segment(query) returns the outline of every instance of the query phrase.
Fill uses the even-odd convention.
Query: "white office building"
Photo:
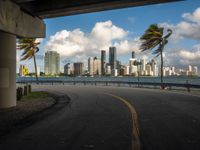
[[[58,53],[55,51],[47,51],[46,53],[45,51],[44,68],[45,74],[49,75],[53,75],[61,73],[60,72],[60,57],[59,53]]]
[[[112,66],[108,65],[106,67],[106,73],[107,75],[111,75],[111,67]]]
[[[143,59],[141,59],[141,70],[144,71],[146,70],[146,61],[143,57]]]
[[[150,64],[146,64],[146,68],[145,73],[146,76],[153,76],[153,73],[152,68]]]
[[[129,61],[129,75],[136,75],[138,70],[137,71],[137,66],[135,65],[136,59],[134,58],[130,58]]]
[[[92,58],[94,57],[90,57],[88,60],[88,70],[90,75],[101,75],[101,60],[97,59],[97,57]]]
[[[37,76],[40,76],[40,67],[37,66]]]
[[[130,72],[129,68],[130,70],[130,66],[127,65],[125,66],[124,75],[130,75],[129,70]]]
[[[195,76],[198,76],[198,67],[197,66],[193,66],[193,71]]]
[[[138,69],[137,66],[133,65],[131,65],[130,68],[130,73],[129,71],[130,75],[136,75],[138,70],[136,69]],[[139,67],[139,66],[138,65],[138,67]]]

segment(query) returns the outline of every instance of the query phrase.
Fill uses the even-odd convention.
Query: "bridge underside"
[[[12,0],[16,3],[25,11],[35,16],[37,16],[44,19],[45,18],[49,18],[63,16],[79,14],[93,12],[101,11],[106,10],[122,8],[129,7],[141,6],[153,4],[163,3],[177,1],[182,1],[180,0]]]

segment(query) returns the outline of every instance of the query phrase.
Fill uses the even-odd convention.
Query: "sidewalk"
[[[26,96],[22,98],[22,100],[17,102],[17,106],[12,108],[2,109],[0,109],[0,137],[6,134],[11,130],[15,128],[16,125],[26,118],[44,110],[50,107],[56,103],[56,100],[54,99],[49,95],[45,92],[33,92],[28,96]]]

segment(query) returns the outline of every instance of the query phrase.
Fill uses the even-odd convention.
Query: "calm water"
[[[50,80],[51,81],[96,81],[128,81],[137,82],[138,80],[138,78],[136,77],[39,77],[39,80],[44,81]],[[190,84],[196,84],[200,85],[200,77],[164,77],[164,82],[167,83],[186,83],[187,79]],[[160,77],[140,77],[140,81],[143,82],[160,82]],[[17,82],[24,81],[34,81],[35,79],[35,77],[17,77]]]

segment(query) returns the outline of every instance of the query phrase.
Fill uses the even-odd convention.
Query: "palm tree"
[[[41,42],[37,42],[36,39],[37,38],[19,38],[17,41],[17,49],[22,50],[24,50],[21,56],[23,57],[19,60],[25,60],[33,58],[34,60],[35,71],[36,77],[36,81],[38,84],[38,77],[37,68],[35,55],[39,50],[38,46],[40,43]]]
[[[156,55],[156,57],[160,56],[161,62],[161,69],[160,67],[161,75],[161,88],[165,88],[163,86],[163,51],[165,46],[168,42],[168,39],[172,33],[172,31],[171,29],[167,29],[167,32],[165,36],[164,33],[164,29],[163,27],[159,27],[157,24],[153,24],[148,27],[148,28],[145,32],[140,39],[142,42],[140,49],[143,51],[149,50],[153,51],[151,52]]]

